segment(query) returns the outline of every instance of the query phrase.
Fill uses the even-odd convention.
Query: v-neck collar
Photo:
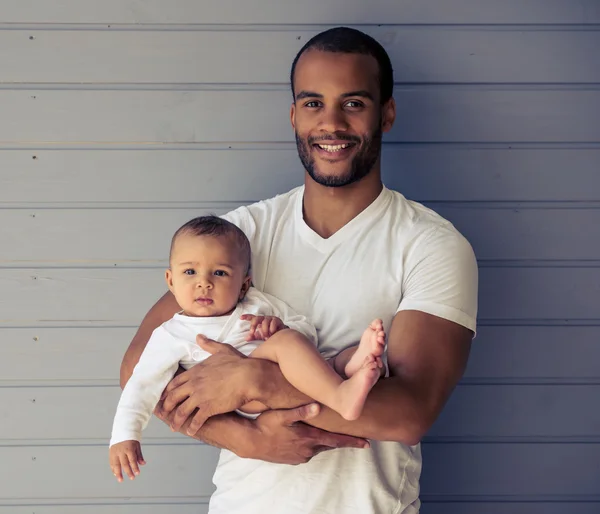
[[[375,200],[355,217],[328,238],[323,238],[309,227],[306,223],[303,216],[303,208],[304,186],[301,187],[296,196],[296,200],[294,208],[294,215],[299,235],[307,242],[316,249],[324,253],[330,252],[347,240],[372,220],[378,218],[389,205],[392,195],[390,190],[383,186],[382,190]]]

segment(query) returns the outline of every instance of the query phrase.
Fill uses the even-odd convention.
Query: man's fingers
[[[318,441],[318,446],[326,446],[332,448],[369,448],[370,444],[367,440],[342,434],[337,434],[319,430],[318,434],[314,434]]]
[[[185,422],[191,415],[195,408],[193,401],[190,397],[180,405],[179,405],[176,410],[172,420],[170,426],[173,431],[179,431]]]
[[[217,353],[225,349],[229,346],[224,344],[207,338],[201,334],[196,335],[196,343],[204,350],[211,354]]]
[[[162,407],[162,411],[166,416],[172,411],[180,404],[186,400],[194,392],[191,387],[186,387],[188,386],[184,385],[176,389],[169,392],[163,401]]]
[[[186,383],[189,379],[189,373],[183,372],[172,379],[167,386],[164,391],[162,396],[166,398],[166,394],[175,389]]]
[[[291,425],[299,421],[305,421],[314,418],[318,414],[320,410],[320,406],[315,403],[310,404],[287,410],[282,410],[276,411],[279,413],[280,421],[284,424]]]
[[[208,414],[202,410],[199,410],[194,416],[186,432],[190,436],[195,435],[210,416],[206,415]]]

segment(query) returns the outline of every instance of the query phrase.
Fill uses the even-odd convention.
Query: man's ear
[[[290,119],[292,128],[295,130],[295,102],[293,102],[290,109]]]
[[[389,132],[392,128],[396,118],[396,105],[395,101],[392,96],[382,107],[382,132]]]
[[[165,279],[168,287],[171,292],[173,292],[173,275],[171,270],[169,269],[168,268],[165,272]]]
[[[242,284],[242,286],[240,292],[239,300],[242,300],[245,296],[249,289],[251,285],[251,277],[249,274],[244,280]]]

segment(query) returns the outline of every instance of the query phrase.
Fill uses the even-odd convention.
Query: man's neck
[[[306,174],[303,204],[303,214],[306,224],[315,232],[325,239],[330,237],[353,219],[364,210],[379,196],[383,188],[379,173],[371,173],[358,182],[342,187],[328,187],[320,185]]]

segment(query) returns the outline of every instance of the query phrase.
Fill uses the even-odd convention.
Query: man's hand
[[[258,316],[249,314],[245,314],[240,317],[241,320],[250,321],[251,325],[246,339],[247,341],[260,340],[266,340],[277,332],[286,328],[287,327],[280,318],[273,316]]]
[[[171,430],[178,431],[195,410],[198,409],[187,430],[188,435],[194,435],[209,417],[224,413],[231,412],[252,400],[245,394],[252,379],[252,368],[259,359],[249,359],[230,345],[209,340],[201,335],[197,335],[197,342],[202,348],[212,354],[209,358],[175,377],[167,386],[156,411],[157,416],[162,419],[171,419]],[[175,409],[174,416],[170,413]]]
[[[272,410],[262,413],[254,422],[258,432],[258,437],[251,438],[256,440],[247,454],[244,452],[241,456],[277,463],[295,465],[308,462],[311,458],[321,452],[333,449],[346,447],[351,448],[369,448],[369,443],[364,439],[328,432],[303,423],[317,416],[319,412],[319,404],[310,404],[287,410]]]

